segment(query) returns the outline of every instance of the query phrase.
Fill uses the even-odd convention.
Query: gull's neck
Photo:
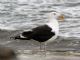
[[[49,22],[47,23],[53,30],[54,31],[57,33],[59,32],[59,25],[58,21],[55,17],[51,16],[48,18]]]

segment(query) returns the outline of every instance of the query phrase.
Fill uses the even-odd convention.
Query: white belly
[[[48,40],[45,42],[48,43],[53,42],[57,37],[57,35],[56,35],[52,37]]]

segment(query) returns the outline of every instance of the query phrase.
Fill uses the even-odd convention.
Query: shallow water
[[[40,13],[42,12],[40,11],[49,11],[54,10],[61,11],[65,16],[65,20],[63,21],[59,21],[60,27],[60,35],[63,36],[63,35],[67,37],[80,37],[79,34],[80,36],[80,26],[79,28],[80,24],[80,7],[79,9],[80,5],[80,0],[28,0],[30,1],[26,0],[21,0],[23,1],[19,0],[0,0],[0,27],[1,29],[12,30],[23,30],[30,29],[36,26],[46,23],[47,19],[45,12]]]

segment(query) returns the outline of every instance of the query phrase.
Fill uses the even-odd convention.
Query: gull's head
[[[55,12],[57,11],[49,13],[49,18],[51,18],[54,19],[52,18],[59,20],[64,20],[64,15],[60,12]]]

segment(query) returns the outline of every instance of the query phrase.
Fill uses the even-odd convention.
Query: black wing
[[[42,25],[44,26],[40,26],[33,29],[33,33],[27,38],[32,39],[39,41],[39,42],[43,42],[49,39],[54,35],[55,35],[55,33],[50,31],[52,30],[49,26],[45,25]]]
[[[41,30],[46,31],[51,31],[52,29],[47,25],[43,25],[32,29],[35,33],[35,31],[43,31]]]

